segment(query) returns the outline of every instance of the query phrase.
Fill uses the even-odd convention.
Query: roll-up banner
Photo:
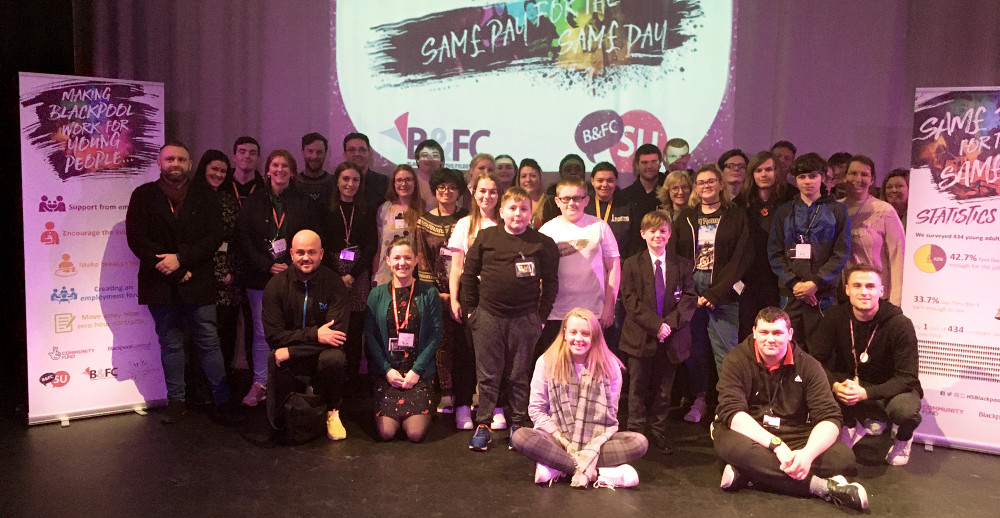
[[[922,410],[923,421],[916,434],[917,442],[995,453],[1000,452],[1000,222],[1000,87],[975,88],[920,88],[916,95],[909,205],[907,210],[906,263],[904,268],[903,309],[916,326],[920,359],[920,378],[925,394]]]
[[[29,425],[138,409],[166,398],[157,340],[149,312],[137,303],[136,276],[139,262],[127,247],[124,218],[132,189],[156,177],[158,148],[163,142],[164,87],[162,83],[28,73],[19,74],[23,206],[29,410]]]

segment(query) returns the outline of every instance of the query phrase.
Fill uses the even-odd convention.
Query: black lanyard
[[[813,204],[807,207],[807,213],[815,207],[815,210],[808,219],[807,226],[804,233],[799,233],[798,238],[798,242],[803,245],[806,241],[806,238],[811,237],[811,232],[814,225],[820,214],[820,208],[815,201]],[[795,225],[795,230],[798,231],[799,227],[797,217],[797,212],[793,212],[793,217]]]

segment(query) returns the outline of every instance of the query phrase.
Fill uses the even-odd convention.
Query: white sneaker
[[[707,409],[705,398],[701,396],[696,398],[690,410],[684,417],[685,422],[699,423]]]
[[[449,414],[453,412],[454,408],[453,397],[449,395],[443,395],[440,400],[437,410],[438,413]]]
[[[502,430],[507,428],[507,422],[504,415],[502,408],[495,408],[494,412],[491,426],[491,430]]]
[[[471,411],[470,407],[466,405],[458,406],[455,416],[456,427],[461,430],[473,430],[473,422],[471,416]]]
[[[534,478],[535,484],[548,484],[550,486],[557,481],[557,480],[565,475],[564,473],[541,463],[536,463],[536,468]]]
[[[905,441],[901,440],[894,440],[894,444],[886,456],[886,460],[889,465],[899,466],[906,465],[909,459],[913,438],[911,437],[910,439]]]
[[[853,427],[843,426],[840,435],[840,441],[847,445],[849,448],[853,448],[866,434],[866,428],[859,423]]]
[[[593,487],[607,487],[613,489],[619,487],[635,487],[639,482],[639,478],[635,469],[626,463],[615,467],[598,467],[598,477]]]

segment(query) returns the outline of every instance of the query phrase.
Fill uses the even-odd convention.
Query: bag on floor
[[[283,423],[280,429],[283,442],[295,444],[301,444],[312,440],[324,434],[326,430],[327,411],[326,402],[322,396],[291,392],[281,407],[284,415]]]

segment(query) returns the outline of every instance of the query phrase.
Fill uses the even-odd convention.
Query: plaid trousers
[[[516,430],[513,436],[513,443],[516,450],[532,460],[558,470],[568,475],[572,475],[575,470],[575,463],[573,457],[548,433],[536,430],[532,428],[523,427]],[[609,467],[624,464],[642,457],[648,449],[647,439],[641,434],[633,432],[616,432],[602,447],[597,463],[597,467]]]

